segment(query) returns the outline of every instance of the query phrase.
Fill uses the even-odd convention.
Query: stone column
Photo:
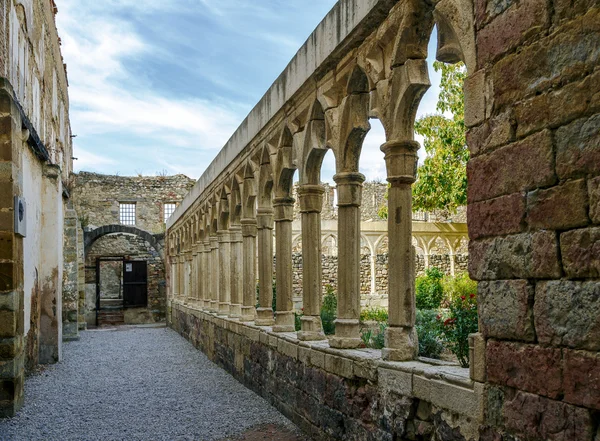
[[[184,304],[187,305],[191,302],[191,292],[192,288],[191,279],[192,273],[191,269],[193,260],[193,255],[191,250],[185,252],[184,275]]]
[[[219,298],[218,311],[219,315],[229,315],[230,311],[231,282],[230,257],[230,234],[228,230],[218,230],[219,250]]]
[[[196,243],[193,248],[192,258],[191,273],[191,303],[195,306],[197,306],[198,302],[198,246]]]
[[[231,266],[230,271],[231,275],[230,286],[231,299],[230,314],[230,318],[239,319],[242,314],[243,271],[242,239],[242,228],[240,224],[230,226],[230,244]]]
[[[203,243],[204,247],[203,260],[203,277],[202,281],[203,289],[203,310],[210,311],[212,294],[210,282],[212,279],[212,271],[210,267],[211,252],[212,252],[211,246],[210,239],[207,234]]]
[[[274,324],[272,305],[273,258],[273,237],[272,233],[273,227],[273,211],[270,209],[259,208],[257,215],[258,243],[259,288],[259,306],[257,310],[256,326],[270,326]]]
[[[371,283],[370,291],[372,296],[376,294],[376,256],[377,258],[376,253],[371,252],[370,258],[371,278],[370,285]]]
[[[243,247],[243,302],[241,316],[241,321],[254,321],[256,317],[256,248],[257,226],[256,219],[247,218],[241,220],[242,225]]]
[[[184,281],[185,267],[185,257],[183,252],[179,254],[178,261],[178,300],[183,303],[185,298],[185,285]]]
[[[198,252],[197,255],[196,266],[196,303],[198,308],[201,309],[203,306],[203,286],[202,279],[204,272],[202,264],[204,256],[204,245],[202,241],[199,241],[197,247]]]
[[[273,332],[295,332],[295,325],[292,298],[292,283],[293,279],[292,268],[292,230],[294,199],[290,197],[278,198],[274,200],[276,252],[276,269],[275,273],[276,281],[276,304],[275,323],[273,327]]]
[[[412,244],[412,203],[411,186],[416,177],[418,143],[414,141],[397,142],[393,141],[384,144],[381,149],[385,154],[388,181],[391,185],[388,191],[388,229],[389,251],[388,289],[389,299],[389,325],[385,335],[385,347],[381,353],[385,360],[401,361],[414,359],[418,352],[418,344],[415,323],[414,265],[415,253]]]
[[[326,338],[323,332],[320,314],[322,299],[321,222],[321,213],[323,202],[324,188],[319,185],[302,185],[298,191],[300,206],[302,229],[302,253],[303,301],[304,313],[301,319],[301,329],[298,333],[298,340],[322,340]]]
[[[338,317],[335,322],[336,326],[335,336],[330,337],[330,346],[337,348],[357,348],[362,342],[359,331],[360,303],[360,211],[362,189],[362,184],[365,179],[363,174],[353,172],[335,174],[334,179],[337,185],[338,201],[338,233],[339,237],[338,254]]]
[[[217,237],[218,236],[214,235],[210,237],[211,250],[210,265],[210,272],[211,276],[210,279],[211,293],[210,308],[210,312],[217,312],[219,307],[219,242]]]

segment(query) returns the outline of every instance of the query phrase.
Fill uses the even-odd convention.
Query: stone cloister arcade
[[[365,177],[358,171],[362,143],[370,127],[369,118],[379,118],[385,129],[387,142],[382,146],[390,186],[388,203],[389,279],[389,325],[383,357],[392,360],[409,360],[416,357],[414,278],[415,253],[412,241],[411,185],[415,180],[418,144],[413,138],[413,125],[419,101],[429,86],[426,57],[428,42],[435,22],[438,28],[438,60],[450,62],[464,61],[470,73],[474,67],[472,24],[462,11],[449,2],[440,2],[436,10],[419,1],[408,1],[397,5],[380,27],[357,46],[340,53],[338,62],[315,74],[273,115],[261,115],[263,126],[228,164],[220,161],[221,153],[215,162],[223,165],[217,170],[213,162],[214,175],[189,203],[178,211],[168,233],[172,297],[201,309],[265,326],[280,332],[294,331],[294,316],[292,310],[292,269],[293,175],[298,171],[302,233],[304,314],[299,340],[324,340],[320,319],[321,273],[321,211],[324,190],[320,184],[320,168],[324,155],[331,149],[335,156],[338,199],[338,264],[338,316],[335,336],[329,337],[329,344],[336,348],[357,348],[361,342],[359,333],[360,293],[359,267],[361,240],[360,218],[361,190]],[[276,257],[275,278],[277,289],[277,304],[273,315],[271,295],[273,252]],[[259,304],[255,311],[257,278],[259,285]],[[473,100],[467,88],[467,103]],[[281,88],[291,87],[283,82]]]

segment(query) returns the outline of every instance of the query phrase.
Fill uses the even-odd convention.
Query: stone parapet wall
[[[399,363],[381,361],[381,351],[371,349],[343,350],[332,349],[326,342],[299,342],[294,333],[273,333],[269,328],[218,317],[173,302],[170,306],[169,325],[187,339],[214,362],[225,369],[241,382],[267,400],[315,440],[366,440],[379,441],[431,439],[442,441],[477,439],[484,412],[484,385],[469,379],[469,370],[452,365],[436,365],[423,361]]]

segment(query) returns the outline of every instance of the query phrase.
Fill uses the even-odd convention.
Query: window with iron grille
[[[164,222],[166,223],[170,217],[174,212],[176,208],[176,204],[174,203],[165,203],[164,206]]]
[[[119,212],[120,216],[120,223],[124,225],[136,225],[136,203],[120,203],[120,208]]]

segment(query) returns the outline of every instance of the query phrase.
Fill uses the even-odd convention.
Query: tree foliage
[[[415,122],[415,132],[424,137],[424,147],[428,155],[423,164],[418,168],[416,181],[412,190],[413,211],[426,211],[443,210],[454,214],[459,206],[467,205],[467,189],[466,166],[469,156],[466,141],[464,118],[464,102],[463,85],[466,74],[465,66],[461,63],[451,65],[436,61],[433,66],[436,71],[441,71],[440,93],[436,109],[438,113],[422,117]],[[379,216],[387,219],[387,203],[379,209]]]
[[[413,210],[430,211],[440,209],[455,212],[458,207],[467,204],[467,187],[466,166],[469,156],[466,144],[464,117],[464,102],[463,85],[466,73],[463,63],[451,65],[435,61],[434,69],[441,72],[440,94],[437,105],[437,114],[424,116],[415,122],[415,132],[424,137],[424,147],[427,153],[427,157],[422,165],[418,170],[417,180],[413,187]]]

